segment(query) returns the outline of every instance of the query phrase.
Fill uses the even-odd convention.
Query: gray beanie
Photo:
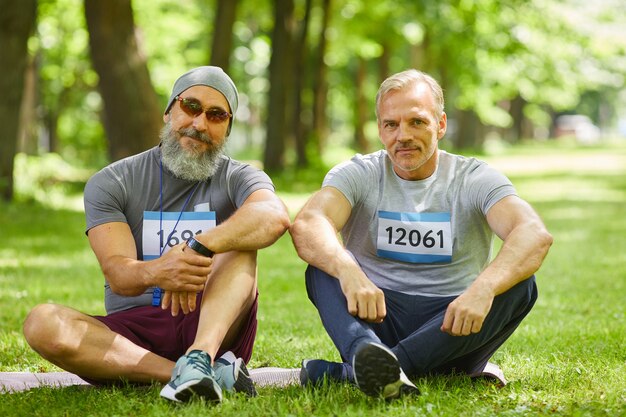
[[[184,74],[177,79],[174,85],[166,108],[164,114],[168,113],[176,97],[189,88],[196,85],[202,85],[212,87],[224,95],[230,107],[230,111],[233,115],[230,120],[227,135],[229,134],[232,127],[233,119],[238,107],[238,92],[234,83],[230,77],[219,67],[211,66],[202,66],[193,69]]]

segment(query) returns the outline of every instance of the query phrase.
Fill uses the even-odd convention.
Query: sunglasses
[[[175,99],[180,102],[180,106],[183,111],[190,116],[197,117],[204,112],[209,122],[220,123],[227,121],[232,115],[232,114],[218,107],[213,107],[205,110],[198,100],[191,98],[183,98],[177,95]]]

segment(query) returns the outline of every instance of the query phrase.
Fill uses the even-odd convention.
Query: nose
[[[201,131],[203,132],[207,130],[208,125],[208,121],[204,112],[203,112],[192,118],[193,119],[193,123],[192,121],[193,126],[196,130]]]
[[[412,137],[410,133],[410,129],[408,128],[407,124],[403,123],[400,123],[397,130],[397,140],[400,142],[404,142],[409,141],[413,138]]]

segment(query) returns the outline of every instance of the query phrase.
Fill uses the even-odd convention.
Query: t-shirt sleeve
[[[510,195],[518,195],[511,181],[503,174],[485,163],[482,163],[475,167],[475,172],[469,176],[468,191],[466,195],[474,198],[473,205],[485,215],[486,215],[490,208],[502,199]]]
[[[337,165],[328,172],[323,182],[323,187],[329,186],[337,189],[345,196],[351,205],[353,207],[362,202],[372,186],[372,181],[377,181],[372,171],[370,164],[360,159],[360,154],[350,160]]]
[[[264,172],[256,168],[246,164],[237,164],[228,177],[228,191],[231,199],[237,208],[241,207],[247,198],[256,191],[262,189],[267,189],[275,193],[275,188],[269,176]]]
[[[92,176],[88,181],[85,187],[84,194],[84,203],[86,219],[86,234],[91,228],[105,223],[114,222],[127,222],[124,212],[125,200],[124,184],[121,177],[115,175],[111,169],[105,168]]]

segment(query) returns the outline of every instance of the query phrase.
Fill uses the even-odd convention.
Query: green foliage
[[[82,209],[82,191],[87,180],[93,171],[83,168],[78,168],[69,164],[56,153],[48,153],[41,156],[29,156],[25,154],[18,154],[15,159],[15,201],[35,201],[53,208],[70,207]]]
[[[107,415],[178,416],[214,415],[251,416],[268,415],[327,416],[417,416],[616,416],[626,414],[626,364],[623,347],[626,324],[623,296],[626,291],[626,218],[622,215],[626,196],[626,144],[619,142],[601,147],[577,147],[575,143],[554,141],[511,148],[505,153],[482,157],[511,176],[521,196],[529,200],[543,218],[556,241],[538,275],[539,299],[531,314],[493,358],[504,370],[511,383],[501,390],[485,381],[473,381],[464,376],[419,378],[416,382],[423,395],[387,403],[364,397],[355,387],[331,384],[317,390],[299,388],[260,388],[258,397],[251,399],[229,395],[219,407],[200,402],[177,406],[158,399],[159,384],[143,387],[90,388],[72,387],[57,389],[43,388],[15,394],[0,394],[0,415],[7,416]],[[30,202],[0,206],[0,221],[4,237],[0,242],[0,327],[0,371],[58,371],[30,349],[21,335],[21,325],[28,311],[40,302],[59,302],[96,315],[103,312],[102,276],[85,236],[82,212],[51,208]],[[298,367],[302,359],[320,357],[338,361],[338,356],[305,292],[303,274],[306,265],[298,258],[287,234],[272,246],[259,252],[259,331],[250,368],[267,366]],[[311,174],[309,186],[301,176],[301,190],[280,193],[294,213],[318,185],[318,178]],[[289,183],[288,178],[275,178],[277,184]]]
[[[548,127],[555,111],[578,111],[588,115],[597,123],[613,126],[620,112],[626,107],[626,96],[617,92],[625,86],[626,69],[625,10],[617,0],[603,0],[599,2],[542,0],[447,0],[438,2],[407,0],[384,2],[373,0],[338,0],[332,2],[327,52],[323,60],[328,65],[329,99],[327,110],[331,128],[330,142],[350,147],[354,136],[355,78],[358,59],[365,60],[368,70],[364,92],[372,120],[375,93],[383,75],[381,65],[384,56],[389,56],[389,70],[393,73],[413,66],[431,73],[444,85],[449,116],[453,117],[455,108],[474,110],[485,125],[509,128],[513,120],[506,103],[519,95],[527,102],[525,113],[536,125]],[[35,59],[39,77],[41,127],[58,139],[58,148],[54,150],[73,163],[100,168],[106,161],[106,143],[99,119],[103,105],[96,88],[98,79],[89,62],[88,39],[81,0],[41,0],[37,32],[28,45]],[[146,56],[152,80],[164,106],[174,79],[190,67],[208,63],[216,1],[133,0],[132,4],[140,48]],[[243,148],[255,147],[257,160],[262,153],[267,112],[266,95],[269,89],[267,69],[272,51],[269,36],[273,26],[272,1],[239,1],[234,29],[230,72],[241,92],[241,105],[236,126],[248,138]],[[309,56],[307,70],[312,72],[313,58],[317,50],[322,16],[320,2],[313,2],[308,41]],[[295,0],[296,17],[302,19],[304,11],[304,0]],[[368,125],[365,130],[370,143],[376,143],[376,132]],[[310,105],[312,91],[304,91],[304,100]],[[301,117],[306,121],[311,117],[309,108]]]
[[[29,43],[29,49],[35,60],[38,70],[40,99],[41,127],[49,136],[58,140],[57,148],[52,150],[60,153],[72,163],[87,166],[96,166],[103,163],[106,144],[99,116],[102,106],[100,97],[96,90],[98,78],[90,64],[88,50],[89,37],[84,19],[82,1],[78,0],[41,0],[39,4],[39,14],[36,34]]]

